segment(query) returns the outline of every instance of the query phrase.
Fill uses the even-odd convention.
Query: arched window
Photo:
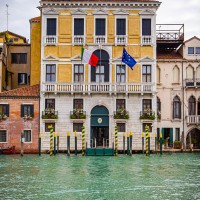
[[[161,81],[161,71],[158,65],[157,68],[157,83],[158,85]]]
[[[195,115],[196,113],[196,100],[194,96],[192,96],[189,98],[188,107],[188,114],[191,115]]]
[[[199,65],[196,70],[196,85],[200,86],[200,65]]]
[[[181,104],[180,100],[178,96],[175,96],[173,100],[173,118],[175,119],[176,118],[181,119]]]
[[[161,102],[159,97],[157,97],[157,116],[160,120],[161,116]]]
[[[190,65],[189,65],[186,70],[186,78],[188,79],[192,79],[193,81],[194,74],[194,70],[192,66]]]
[[[173,69],[173,82],[175,83],[179,83],[180,81],[180,71],[178,67],[179,66],[175,66]]]

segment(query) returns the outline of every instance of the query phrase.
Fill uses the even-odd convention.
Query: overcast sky
[[[185,41],[191,37],[195,36],[200,37],[200,0],[160,0],[162,3],[160,7],[157,12],[157,23],[162,24],[176,24],[180,23],[185,25]],[[10,5],[9,6],[9,17],[8,28],[9,30],[25,37],[29,39],[30,37],[30,28],[29,19],[41,15],[37,7],[39,4],[39,0],[0,0],[0,32],[7,30],[6,4]]]

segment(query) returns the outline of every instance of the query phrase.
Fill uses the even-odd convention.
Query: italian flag
[[[90,51],[84,48],[82,48],[81,60],[91,65],[92,66],[97,66],[98,61],[98,57],[95,55]]]

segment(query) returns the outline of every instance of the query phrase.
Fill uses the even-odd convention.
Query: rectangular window
[[[0,142],[3,142],[1,143],[6,142],[7,142],[7,135],[6,130],[0,130]]]
[[[82,132],[83,123],[73,123],[73,132],[76,132],[74,131],[78,132]]]
[[[151,82],[151,65],[143,65],[142,68],[142,76],[143,82]]]
[[[45,132],[50,132],[50,126],[54,127],[53,128],[53,132],[55,132],[55,123],[45,123]]]
[[[151,36],[151,19],[142,19],[142,35],[145,36]]]
[[[83,109],[83,99],[74,99],[73,105],[73,109]]]
[[[188,54],[194,54],[194,47],[188,47]]]
[[[84,67],[81,63],[80,65],[76,64],[75,66],[74,64],[74,82],[83,82],[84,80]]]
[[[25,73],[18,73],[18,83],[19,85],[23,84],[27,84],[27,74]]]
[[[45,99],[45,109],[48,108],[56,109],[55,108],[55,99]]]
[[[100,36],[105,36],[106,31],[105,26],[105,19],[99,18],[100,19],[96,19],[95,34],[95,35]]]
[[[84,35],[84,19],[80,18],[75,18],[74,21],[74,35]]]
[[[118,131],[119,132],[126,132],[125,127],[125,123],[117,123]]]
[[[34,116],[34,105],[21,105],[21,117],[29,116],[32,117]]]
[[[117,19],[117,35],[126,35],[126,19]]]
[[[116,99],[116,110],[123,109],[125,109],[126,108],[125,99]]]
[[[116,80],[119,84],[121,82],[122,83],[126,82],[126,76],[125,71],[126,73],[125,66],[126,65],[117,65],[117,69]]]
[[[56,80],[56,65],[54,64],[49,64],[47,65],[46,66],[46,82],[55,82]]]
[[[11,53],[11,63],[14,64],[26,64],[27,62],[27,53]]]
[[[31,130],[24,130],[24,136],[25,142],[31,142]]]
[[[56,34],[56,18],[48,18],[47,21],[47,35],[51,36],[55,36]]]
[[[180,141],[180,128],[175,128],[175,140]]]
[[[146,124],[149,128],[149,132],[152,132],[152,124],[150,123],[143,123],[143,131],[145,134],[145,130]]]
[[[97,66],[96,69],[96,82],[104,82],[105,77],[104,70],[104,66]]]
[[[143,99],[143,112],[150,111],[151,111],[152,106],[151,103],[151,99]]]
[[[6,117],[9,117],[9,105],[7,104],[0,104],[0,114],[3,118],[3,115],[6,115]]]
[[[196,47],[196,54],[200,54],[200,47]]]

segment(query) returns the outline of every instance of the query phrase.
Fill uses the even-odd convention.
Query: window
[[[157,97],[157,114],[158,118],[161,118],[161,102],[159,97]]]
[[[145,36],[150,36],[151,34],[151,19],[142,19],[142,35]]]
[[[34,105],[21,105],[21,117],[29,116],[32,117],[34,116]]]
[[[74,82],[83,82],[84,80],[84,67],[81,63],[81,65],[76,65],[78,64],[74,65]]]
[[[194,54],[194,47],[188,47],[188,54]]]
[[[100,36],[105,36],[106,31],[105,28],[105,19],[101,18],[97,18],[99,19],[96,19],[95,34],[95,35]]]
[[[11,53],[11,63],[14,64],[26,64],[27,62],[27,53]]]
[[[18,83],[19,85],[23,84],[27,84],[27,74],[25,73],[18,73]]]
[[[196,47],[196,54],[200,54],[200,47]]]
[[[178,66],[175,66],[173,69],[173,82],[175,83],[179,83],[180,82],[179,78],[180,76],[180,72]]]
[[[180,128],[175,128],[175,140],[180,141]]]
[[[152,132],[152,124],[150,123],[143,123],[143,131],[145,134],[145,130],[146,124],[149,128],[149,132]]]
[[[152,107],[151,103],[151,99],[143,99],[143,112],[147,111],[148,109],[150,112]]]
[[[121,82],[122,83],[126,82],[126,76],[125,71],[126,73],[125,66],[126,65],[117,65],[117,69],[116,80],[119,84]]]
[[[143,65],[142,68],[142,78],[143,82],[151,82],[151,65]]]
[[[24,136],[25,142],[31,142],[31,130],[24,130]]]
[[[75,18],[74,21],[74,35],[84,35],[84,19],[80,18]]]
[[[189,115],[195,115],[196,113],[196,100],[192,95],[189,99],[189,103],[188,108]]]
[[[2,52],[2,47],[0,47],[0,55]]]
[[[46,66],[46,81],[49,82],[55,82],[56,80],[56,65],[54,64],[49,65],[51,64],[47,65]]]
[[[161,81],[161,76],[160,78],[161,74],[161,71],[159,67],[157,65],[157,83],[158,85]]]
[[[178,96],[175,96],[173,100],[173,118],[175,119],[176,118],[181,119],[181,104],[180,100]]]
[[[118,131],[119,132],[126,132],[125,125],[125,123],[117,123]]]
[[[117,19],[117,26],[116,35],[126,35],[126,19]]]
[[[6,130],[0,130],[0,141],[1,143],[6,142],[7,142],[7,135]]]
[[[104,70],[104,66],[97,66],[96,69],[96,82],[104,82],[105,77]]]
[[[56,34],[56,18],[48,18],[47,21],[47,35],[51,36],[55,36]]]
[[[73,106],[74,109],[83,109],[83,99],[74,99]]]
[[[56,109],[55,108],[55,99],[45,99],[45,109],[48,108]]]
[[[53,132],[55,132],[55,123],[45,123],[45,132],[50,132],[50,128],[48,127],[52,126],[53,128]]]
[[[73,132],[76,132],[74,131],[78,132],[82,132],[83,123],[73,123]]]
[[[123,109],[127,108],[126,107],[125,103],[125,99],[116,99],[116,110]]]
[[[9,117],[9,105],[7,104],[0,104],[0,114],[3,115],[7,115],[5,116]]]

